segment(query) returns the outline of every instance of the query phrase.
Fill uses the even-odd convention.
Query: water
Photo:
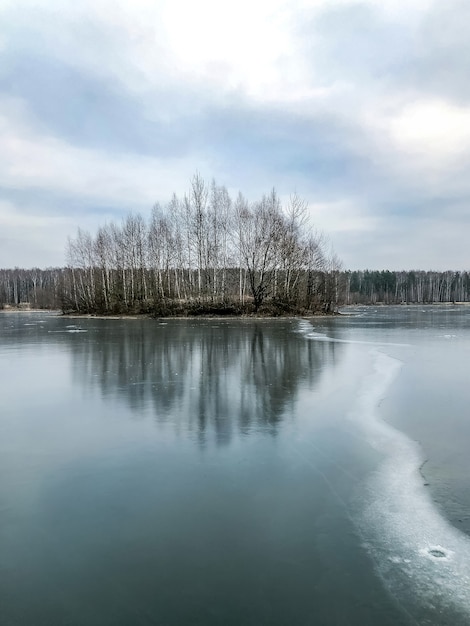
[[[357,308],[340,318],[307,320],[108,320],[64,318],[44,313],[0,313],[0,625],[284,625],[470,624],[470,499],[468,442],[470,438],[468,364],[470,353],[470,308],[452,306]]]

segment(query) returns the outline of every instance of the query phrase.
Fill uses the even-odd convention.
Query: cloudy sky
[[[470,269],[470,2],[466,0],[235,0],[0,0],[0,267],[64,265],[66,235],[74,235],[78,226],[94,231],[97,226],[139,210],[146,217],[155,202],[167,202],[173,191],[184,194],[195,171],[254,200],[274,186],[282,198],[296,192],[308,201],[314,224],[325,233],[348,269]]]

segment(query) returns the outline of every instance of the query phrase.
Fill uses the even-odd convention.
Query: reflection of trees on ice
[[[292,332],[292,325],[298,323],[289,321],[203,321],[173,320],[163,324],[148,320],[118,324],[102,320],[98,341],[92,340],[92,333],[88,333],[89,340],[73,346],[74,374],[86,385],[99,386],[105,397],[117,397],[127,403],[137,416],[152,414],[157,423],[173,423],[175,427],[195,432],[202,443],[211,432],[220,445],[229,442],[235,430],[242,432],[258,427],[268,428],[275,435],[279,423],[286,418],[286,409],[295,402],[299,384],[303,381],[313,386],[319,379],[327,355],[333,355],[334,347],[307,342],[299,335]]]

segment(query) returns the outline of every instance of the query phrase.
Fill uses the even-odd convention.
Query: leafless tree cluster
[[[294,194],[285,207],[274,190],[251,204],[240,193],[235,200],[231,198],[226,188],[215,183],[208,185],[198,174],[191,181],[189,192],[182,197],[174,196],[165,206],[155,205],[148,221],[138,214],[129,214],[121,224],[112,223],[102,226],[94,236],[81,229],[67,242],[67,277],[64,287],[65,309],[83,312],[144,312],[167,313],[191,310],[228,312],[257,311],[268,306],[287,310],[329,310],[335,305],[338,295],[336,276],[340,268],[339,261],[327,255],[324,241],[308,224],[307,204]]]

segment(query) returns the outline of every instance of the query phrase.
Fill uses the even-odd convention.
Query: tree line
[[[335,291],[335,297],[332,302],[333,307],[350,304],[420,304],[470,302],[470,272],[448,271],[443,272],[431,271],[366,271],[337,271],[332,280]],[[27,269],[0,269],[0,307],[28,305],[32,308],[70,310],[71,286],[71,268]],[[233,278],[232,283],[238,280],[239,270],[233,269],[228,272]],[[83,270],[75,270],[77,280],[81,280],[78,276]],[[316,302],[322,303],[319,295]],[[196,301],[194,311],[198,312]],[[322,284],[318,278],[317,284]]]
[[[341,285],[340,298],[342,304],[374,304],[433,303],[470,302],[470,271],[445,271],[441,272],[433,271],[352,271],[342,272],[340,278]]]
[[[274,190],[250,204],[240,192],[234,200],[223,185],[207,184],[197,173],[191,180],[188,192],[179,198],[175,193],[168,203],[155,205],[147,221],[141,214],[130,213],[119,224],[114,222],[102,225],[94,234],[79,228],[75,236],[69,238],[66,248],[67,266],[63,268],[37,269],[0,269],[0,306],[17,306],[27,302],[33,308],[60,308],[65,312],[108,314],[147,313],[156,315],[265,313],[269,314],[330,313],[343,304],[466,302],[470,300],[470,276],[469,272],[399,271],[342,271],[339,259],[329,251],[325,238],[309,224],[307,203],[294,194],[284,206]]]
[[[38,268],[28,269],[16,268],[12,269],[0,269],[0,309],[6,306],[18,307],[24,305],[37,309],[47,309],[56,310],[61,308],[63,299],[65,268],[54,268],[42,269]]]

